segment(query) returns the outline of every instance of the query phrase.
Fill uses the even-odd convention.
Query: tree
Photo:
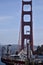
[[[39,46],[38,46],[36,51],[37,55],[43,55],[43,45]]]

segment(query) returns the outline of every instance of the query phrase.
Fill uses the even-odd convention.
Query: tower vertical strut
[[[31,50],[33,51],[33,34],[32,21],[32,0],[26,1],[22,0],[22,12],[21,25],[21,49],[24,49],[24,43],[25,45],[24,41],[25,39],[29,40]],[[29,34],[24,34],[24,29],[25,31],[24,27],[27,26],[31,29],[27,30],[25,30],[29,32]],[[24,18],[25,14],[26,16],[28,15],[31,16],[27,18],[31,19],[27,22],[27,19],[25,22]],[[30,6],[30,10],[28,11],[29,10],[24,11],[24,6],[28,6],[29,5]]]

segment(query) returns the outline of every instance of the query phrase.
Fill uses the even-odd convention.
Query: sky
[[[0,0],[0,44],[4,45],[5,44],[18,44],[19,33],[21,20],[22,4],[22,0]],[[32,5],[33,9],[32,7],[33,14],[32,12],[33,18],[32,16],[33,20],[33,37],[34,45],[39,45],[43,44],[43,0],[32,0]]]

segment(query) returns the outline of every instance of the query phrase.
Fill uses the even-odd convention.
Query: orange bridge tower
[[[25,45],[27,39],[27,43],[28,41],[30,43],[30,47],[32,51],[33,49],[33,29],[32,24],[33,26],[32,19],[32,0],[22,0],[22,12],[21,25],[21,49],[24,49],[24,45]]]

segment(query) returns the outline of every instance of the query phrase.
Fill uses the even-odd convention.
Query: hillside
[[[11,50],[11,54],[13,54],[20,49],[20,46],[16,44],[15,45],[11,45],[10,50]],[[0,45],[0,55],[1,57],[2,47],[6,47],[4,48],[7,49],[7,45]],[[34,50],[38,49],[37,48],[37,46],[34,46]]]

